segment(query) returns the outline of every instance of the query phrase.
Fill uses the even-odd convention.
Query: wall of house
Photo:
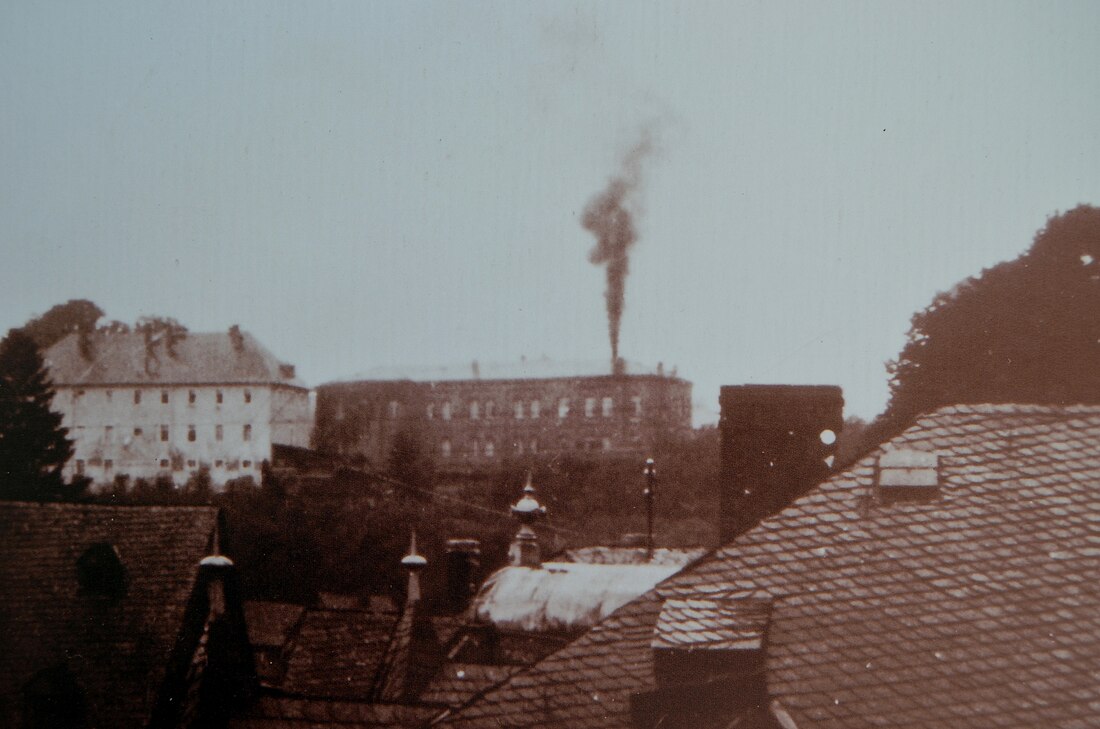
[[[120,475],[150,479],[166,473],[179,486],[203,466],[209,467],[213,483],[218,487],[231,479],[250,475],[259,480],[262,461],[271,457],[271,443],[279,437],[296,438],[290,445],[308,443],[309,421],[308,393],[304,389],[266,385],[205,385],[57,387],[53,407],[63,414],[63,425],[68,428],[76,450],[66,469],[66,476],[85,474],[97,485],[108,484]]]
[[[678,378],[655,375],[630,375],[518,380],[465,380],[428,383],[368,381],[321,386],[318,391],[316,446],[338,452],[361,454],[381,466],[397,433],[405,431],[419,438],[439,468],[475,468],[497,464],[506,459],[569,453],[598,457],[637,456],[654,447],[662,439],[683,437],[691,432],[691,383]]]

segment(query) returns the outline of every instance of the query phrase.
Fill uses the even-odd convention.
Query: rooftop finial
[[[414,529],[411,534],[409,553],[401,559],[401,566],[408,571],[409,575],[407,593],[407,602],[415,602],[419,601],[421,597],[419,579],[419,574],[427,564],[427,560],[421,555],[417,553],[416,544],[416,534]]]
[[[511,508],[511,512],[521,524],[509,549],[509,563],[514,566],[537,567],[541,566],[541,558],[536,534],[532,527],[533,523],[546,513],[546,509],[535,499],[535,489],[532,483],[531,473],[528,472],[522,496]]]

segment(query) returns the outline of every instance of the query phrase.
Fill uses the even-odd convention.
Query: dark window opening
[[[118,598],[126,592],[126,571],[117,548],[109,543],[101,542],[89,546],[77,561],[77,577],[81,594]]]
[[[62,664],[37,672],[23,687],[23,696],[22,727],[26,729],[52,729],[56,727],[65,727],[73,729],[87,729],[88,725],[85,696],[72,672]]]

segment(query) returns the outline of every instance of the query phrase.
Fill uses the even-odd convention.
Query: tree
[[[39,350],[44,352],[55,343],[74,331],[86,335],[94,331],[97,323],[104,313],[97,305],[87,299],[74,299],[62,304],[55,305],[42,316],[30,320],[23,328],[24,332],[33,339]]]
[[[50,409],[54,393],[41,357],[33,339],[22,331],[13,329],[0,344],[0,499],[51,499],[67,495],[61,473],[64,466],[73,453],[72,441],[67,437],[67,429],[61,426],[62,416]]]
[[[897,361],[890,363],[891,397],[884,420],[900,427],[917,415],[947,404],[1013,402],[1059,404],[1100,402],[1100,268],[1100,208],[1084,205],[1049,219],[1027,252],[1011,261],[998,264],[938,295],[926,309],[914,315],[907,342]]]

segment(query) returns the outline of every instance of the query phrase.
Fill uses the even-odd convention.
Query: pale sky
[[[112,318],[131,322],[143,313],[175,317],[194,331],[222,330],[235,323],[254,334],[312,385],[387,365],[446,365],[542,357],[571,361],[609,358],[601,271],[586,260],[593,241],[579,215],[645,128],[652,129],[658,152],[645,163],[621,341],[623,357],[653,365],[660,360],[694,382],[698,421],[715,419],[719,385],[751,382],[840,384],[850,413],[871,418],[888,396],[885,363],[902,348],[911,315],[960,279],[1023,251],[1048,216],[1083,202],[1100,204],[1100,2],[606,2],[602,3],[340,2],[0,2],[0,323],[4,331],[70,298],[91,298]]]

